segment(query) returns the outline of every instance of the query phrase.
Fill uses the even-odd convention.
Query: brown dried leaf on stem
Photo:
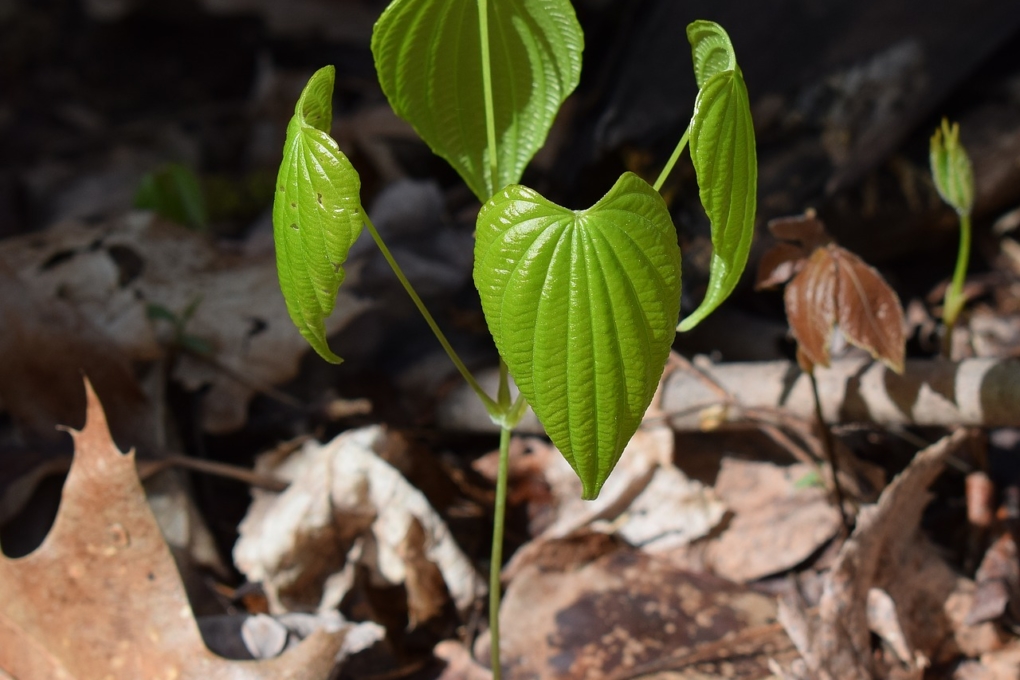
[[[35,552],[21,559],[0,558],[0,671],[20,680],[107,678],[112,680],[165,677],[193,680],[327,678],[345,633],[320,631],[279,658],[256,662],[229,661],[212,654],[204,645],[171,554],[151,513],[135,471],[133,451],[123,455],[112,442],[105,415],[93,390],[87,386],[87,419],[83,431],[70,431],[75,441],[76,457],[65,484],[59,513],[48,537]]]
[[[900,374],[904,367],[905,325],[902,307],[897,296],[877,271],[852,253],[833,243],[825,233],[822,223],[810,212],[802,218],[787,218],[769,223],[772,234],[783,240],[762,257],[756,287],[760,289],[778,285],[792,277],[786,287],[784,297],[788,320],[798,344],[798,360],[808,372],[814,365],[829,366],[831,359],[831,338],[837,324],[848,342],[867,351]]]
[[[825,248],[816,250],[803,270],[787,285],[784,296],[788,319],[801,352],[814,364],[828,366],[830,362],[830,340],[834,323],[838,325],[849,343],[864,349],[898,373],[904,372],[905,327],[902,309],[898,298],[879,273],[850,252],[836,245],[830,245]]]

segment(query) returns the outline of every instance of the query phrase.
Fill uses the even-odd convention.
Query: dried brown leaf
[[[31,291],[36,309],[70,308],[89,325],[89,331],[117,349],[110,356],[123,357],[123,362],[150,361],[164,356],[167,344],[175,341],[173,322],[149,317],[154,308],[181,321],[189,307],[193,312],[181,329],[192,342],[174,364],[173,377],[190,390],[209,389],[203,396],[202,425],[207,431],[221,433],[242,427],[247,418],[247,404],[255,394],[292,378],[309,347],[290,320],[280,291],[273,254],[246,257],[219,246],[202,235],[151,216],[135,214],[93,226],[71,222],[55,225],[44,232],[0,241],[0,261]],[[327,321],[327,332],[336,333],[370,305],[367,301],[352,297],[345,289],[340,292],[335,313]],[[115,405],[93,367],[88,365],[89,375],[96,375],[96,386],[113,416]]]
[[[413,628],[441,615],[446,607],[452,604],[441,570],[427,556],[427,536],[421,521],[412,516],[402,543],[398,546],[397,551],[406,564],[405,587],[407,591],[408,625]]]
[[[836,305],[838,313],[837,322],[849,342],[867,351],[875,358],[882,361],[896,372],[902,374],[904,367],[905,343],[905,321],[899,298],[878,272],[852,253],[838,246],[829,246],[839,276]]]
[[[760,259],[755,286],[755,290],[760,290],[773,288],[787,282],[803,268],[807,253],[802,247],[787,243],[781,242],[776,244],[764,253]]]
[[[804,215],[773,219],[768,224],[769,231],[781,241],[764,253],[760,260],[755,288],[760,290],[777,286],[787,282],[802,269],[809,255],[815,250],[831,242],[831,238],[827,234],[821,221],[817,219],[813,210],[809,210]]]
[[[817,217],[813,210],[807,210],[804,215],[778,218],[769,221],[768,226],[769,230],[775,238],[801,246],[807,254],[830,243],[832,239],[827,233],[822,222]]]
[[[831,244],[815,251],[804,267],[787,286],[784,297],[788,319],[798,344],[799,358],[805,358],[811,363],[804,369],[809,370],[814,365],[829,366],[831,358],[830,349],[832,332],[837,323],[848,342],[865,350],[897,372],[902,373],[904,366],[905,344],[905,327],[903,311],[898,298],[878,272],[852,253],[838,246]]]
[[[940,475],[947,458],[958,450],[967,439],[967,431],[961,430],[920,452],[911,463],[883,492],[877,504],[862,508],[857,525],[851,537],[843,546],[825,581],[823,593],[806,639],[795,637],[812,676],[824,680],[863,680],[874,677],[886,677],[876,667],[882,660],[874,648],[868,616],[868,594],[874,587],[886,591],[895,606],[896,622],[913,663],[908,670],[917,671],[928,661],[945,661],[944,654],[956,652],[963,637],[978,638],[978,631],[964,625],[953,613],[962,581],[918,530],[922,513],[930,498],[926,488]]]
[[[171,555],[150,510],[135,470],[133,451],[122,455],[114,445],[96,393],[87,387],[87,418],[83,431],[71,431],[77,453],[64,487],[59,514],[45,542],[32,554],[15,560],[0,556],[0,670],[19,680],[177,678],[181,680],[242,680],[327,677],[344,637],[343,633],[316,633],[296,648],[275,659],[256,662],[231,662],[214,655],[205,647]]]
[[[1010,532],[1004,532],[988,549],[975,575],[976,589],[973,605],[965,621],[970,625],[996,619],[1008,611],[1013,615],[1020,614],[1020,566],[1017,547]]]
[[[500,613],[504,677],[512,680],[527,678],[572,679],[626,677],[629,672],[647,674],[652,668],[671,669],[670,659],[701,649],[728,635],[771,624],[776,614],[773,600],[746,587],[709,575],[677,569],[670,561],[624,545],[607,551],[588,552],[590,547],[567,539],[547,542],[542,550],[554,554],[553,560],[537,554],[535,561],[523,567],[508,587]],[[731,677],[768,677],[767,657],[780,651],[761,644],[754,650],[739,650],[729,643],[722,649],[715,648],[713,658],[731,666]],[[562,552],[576,547],[584,560],[571,559]],[[775,643],[790,646],[784,635]],[[476,658],[488,650],[475,647]]]
[[[114,432],[119,439],[138,442],[152,429],[152,412],[134,376],[129,357],[84,315],[61,299],[43,295],[20,279],[0,259],[0,329],[0,402],[29,436],[46,439],[61,436],[55,427],[59,424],[78,423],[85,404],[81,388],[81,375],[87,373],[107,403]]]
[[[798,482],[812,472],[812,467],[803,464],[781,467],[770,463],[743,461],[725,457],[714,489],[734,515],[723,532],[707,544],[707,558],[715,574],[739,582],[751,581],[790,569],[805,561],[835,535],[841,526],[840,516],[829,500],[825,489],[819,486],[801,488]]]
[[[784,300],[788,320],[798,344],[798,361],[804,355],[811,365],[829,366],[831,336],[837,317],[836,302],[837,298],[836,291],[837,281],[836,264],[829,250],[824,248],[816,250],[804,267],[788,284],[784,292]],[[801,364],[807,371],[811,367]]]

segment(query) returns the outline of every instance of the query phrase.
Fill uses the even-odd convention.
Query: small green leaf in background
[[[178,224],[198,230],[204,230],[208,225],[208,214],[204,195],[199,180],[191,169],[181,164],[169,163],[143,177],[135,195],[134,206],[141,209],[152,210],[161,216]]]
[[[930,165],[936,188],[944,201],[950,205],[960,214],[971,213],[974,197],[974,182],[971,164],[965,149],[959,140],[959,126],[957,122],[951,125],[944,118],[941,123],[941,128],[936,130],[930,142]]]
[[[498,176],[494,187],[489,169],[478,7],[478,0],[396,0],[387,7],[375,26],[371,45],[380,84],[395,112],[409,122],[435,153],[449,161],[482,203],[503,186],[520,182],[525,166],[543,144],[561,103],[576,86],[580,77],[583,34],[569,0],[487,0],[496,134]]]
[[[722,303],[736,287],[746,265],[754,232],[757,184],[756,146],[747,90],[728,38],[722,28],[710,22],[698,21],[688,27],[697,78],[701,84],[690,129],[690,152],[697,176],[701,201],[711,223],[713,250],[708,287],[704,299],[697,309],[679,325],[678,330],[690,330]],[[724,65],[732,68],[720,70]]]
[[[313,74],[296,105],[295,114],[288,126],[283,158],[276,183],[273,216],[278,275],[290,317],[301,333],[321,356],[328,361],[339,363],[343,360],[331,351],[326,340],[325,319],[333,310],[338,290],[346,275],[342,266],[363,225],[359,175],[328,133],[332,122],[332,96],[335,74],[333,66],[327,66]]]
[[[580,477],[585,499],[595,498],[640,422],[654,394],[674,338],[680,298],[680,257],[676,233],[664,200],[652,187],[632,173],[625,173],[605,197],[588,210],[575,211],[556,206],[525,186],[509,186],[484,204],[477,223],[474,276],[489,329],[508,368],[552,440]]]

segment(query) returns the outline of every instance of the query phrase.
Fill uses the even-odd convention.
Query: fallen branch
[[[897,375],[882,364],[857,358],[835,361],[830,368],[816,368],[825,420],[832,424],[864,422],[886,425],[1020,427],[1020,360],[972,359],[956,362],[933,360],[907,361],[904,375]],[[762,412],[780,410],[803,419],[813,419],[814,408],[809,379],[792,361],[716,364],[696,360],[694,369],[674,370],[666,377],[658,416],[666,418],[675,431],[703,429],[707,414],[718,423],[741,423],[750,420],[760,421]],[[497,431],[486,412],[467,388],[457,390],[439,406],[438,423],[446,429],[472,431]],[[518,428],[521,432],[542,433],[541,426],[530,411]],[[494,393],[497,373],[483,375],[481,385]]]

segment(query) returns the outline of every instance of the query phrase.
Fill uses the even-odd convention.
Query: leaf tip
[[[332,351],[324,337],[313,333],[302,330],[302,334],[319,356],[326,361],[332,364],[337,365],[341,364],[344,360]]]
[[[310,78],[302,92],[295,107],[295,114],[300,118],[302,123],[324,132],[329,133],[332,126],[332,101],[335,79],[335,67],[330,64],[317,70]]]
[[[107,419],[101,402],[90,380],[87,375],[82,375],[86,398],[86,418],[83,430],[96,429],[105,429],[107,426]]]
[[[692,314],[684,319],[677,325],[676,330],[679,332],[686,332],[694,328],[700,321],[703,315]]]

